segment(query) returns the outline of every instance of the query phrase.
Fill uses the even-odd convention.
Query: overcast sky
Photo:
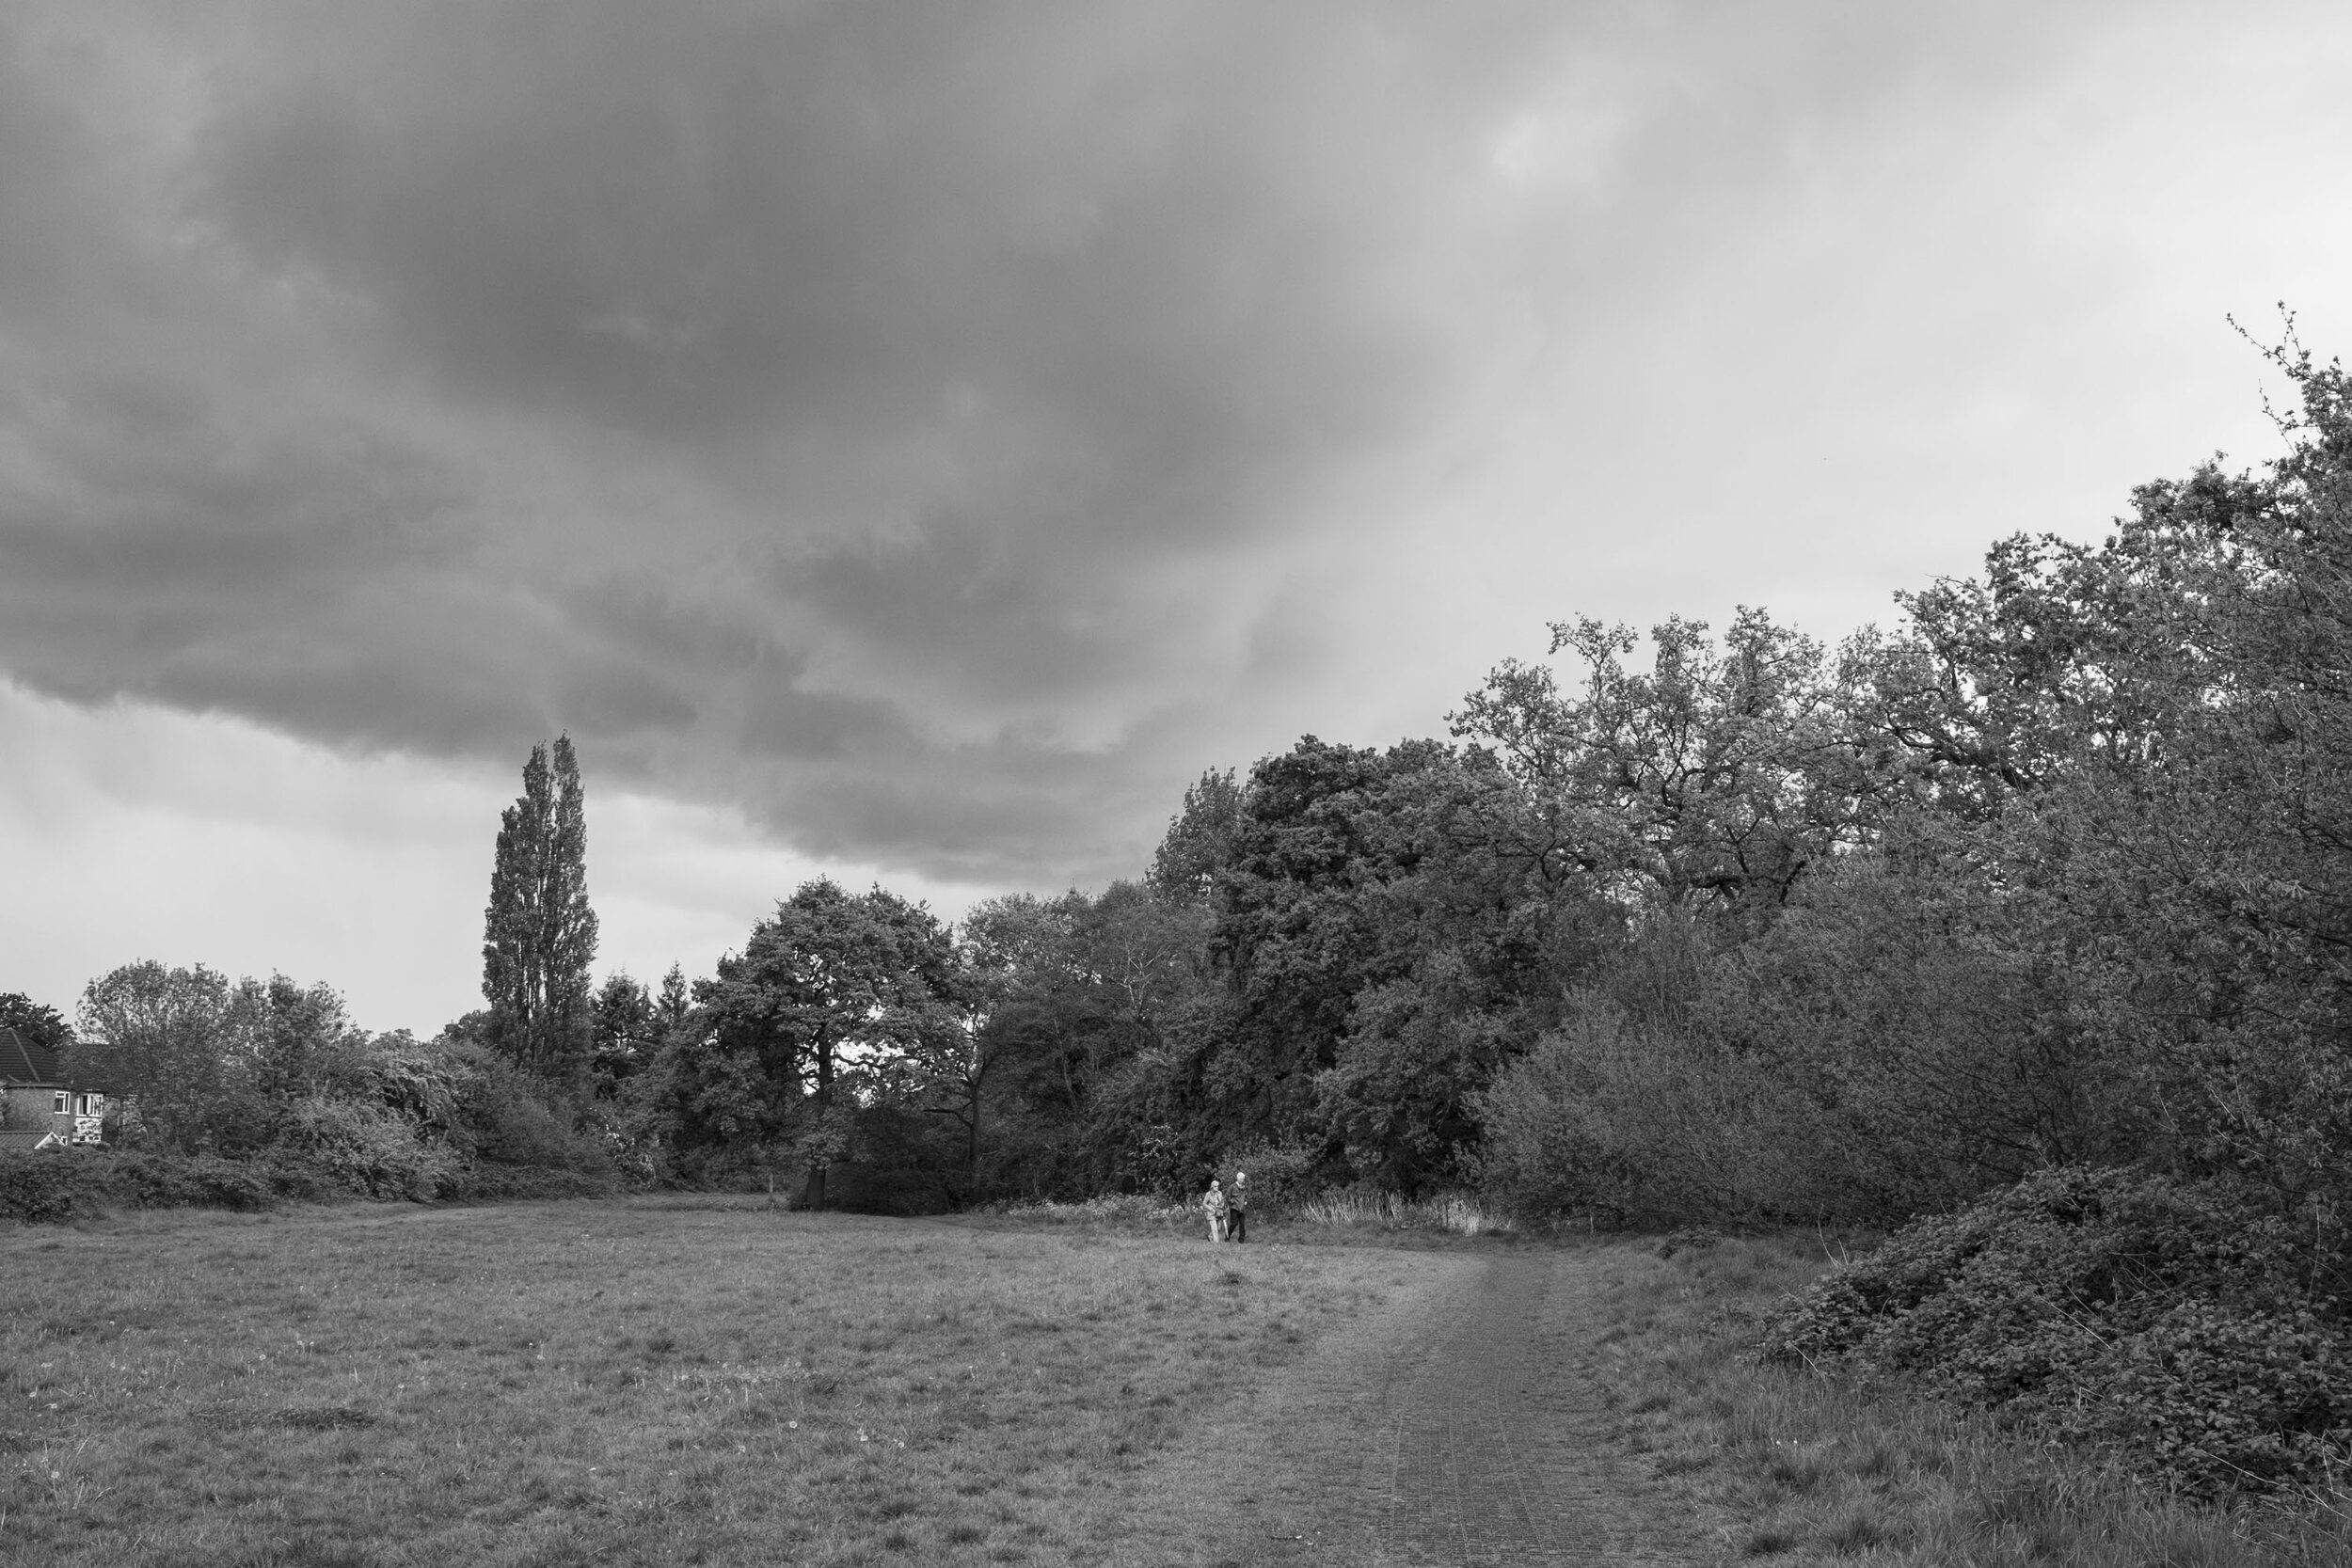
[[[2270,333],[2285,299],[2323,354],[2352,345],[2352,12],[2340,6],[1307,4],[942,4],[0,0],[0,984],[69,1010],[87,978],[137,957],[335,983],[369,1025],[430,1030],[473,1005],[495,818],[533,740],[568,730],[582,755],[604,969],[705,971],[772,901],[818,871],[925,895],[948,915],[986,892],[1097,885],[1139,869],[1189,780],[1317,735],[1366,744],[1427,734],[1500,657],[1541,654],[1549,618],[1727,617],[1744,602],[1836,637],[2019,529],[2095,537],[2138,481],[2273,454],[2260,360],[2224,318]]]

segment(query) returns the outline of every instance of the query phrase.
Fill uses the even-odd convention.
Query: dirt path
[[[1223,1498],[1184,1523],[1164,1522],[1193,1539],[1121,1549],[1120,1563],[1222,1561],[1255,1568],[1311,1561],[1388,1568],[1482,1565],[1665,1568],[1708,1559],[1695,1527],[1615,1435],[1592,1372],[1602,1325],[1583,1254],[1535,1250],[1461,1255],[1352,1338],[1275,1380],[1249,1413],[1176,1460],[1200,1470],[1199,1497]]]

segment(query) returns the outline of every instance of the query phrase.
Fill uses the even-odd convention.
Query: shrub
[[[1606,1002],[1586,998],[1556,1032],[1544,1036],[1474,1101],[1486,1140],[1481,1164],[1482,1183],[1489,1198],[1534,1222],[1568,1212],[1594,1214],[1613,1224],[1664,1227],[1699,1222],[1763,1217],[1852,1220],[1883,1212],[1883,1196],[1853,1168],[1851,1142],[1825,1113],[1762,1063],[1707,1038],[1644,1027]]]
[[[448,1148],[424,1141],[417,1125],[380,1104],[314,1096],[293,1101],[281,1111],[269,1159],[284,1179],[372,1198],[431,1201],[453,1186],[459,1163]]]
[[[1695,1226],[1677,1228],[1660,1240],[1651,1250],[1661,1259],[1671,1259],[1678,1253],[1692,1253],[1710,1250],[1724,1241],[1724,1233],[1712,1227]]]
[[[613,1180],[612,1160],[601,1132],[577,1130],[572,1107],[560,1093],[485,1047],[443,1041],[434,1046],[433,1086],[445,1096],[437,1113],[450,1118],[449,1142],[458,1153],[481,1163],[574,1172],[608,1188]],[[424,1085],[404,1090],[414,1096]]]
[[[266,1165],[209,1156],[182,1156],[160,1153],[134,1152],[116,1157],[114,1172],[106,1183],[109,1196],[128,1205],[142,1208],[199,1207],[255,1212],[272,1207],[282,1196]]]
[[[86,1209],[95,1200],[97,1190],[89,1162],[80,1151],[47,1151],[0,1150],[0,1216],[25,1221],[54,1221],[69,1218],[79,1209]]]
[[[944,1213],[951,1207],[944,1185],[935,1175],[919,1169],[895,1165],[845,1162],[828,1167],[825,1207],[845,1212],[891,1215],[902,1217]]]
[[[1777,1310],[1765,1325],[1765,1356],[1892,1377],[1961,1403],[2001,1411],[2058,1435],[2110,1445],[2140,1472],[2196,1494],[2216,1495],[2313,1479],[2343,1461],[2352,1435],[2352,1348],[2338,1302],[2310,1290],[2317,1272],[2302,1231],[2247,1195],[2217,1187],[2184,1188],[2138,1172],[2075,1167],[2042,1172],[1960,1213],[1914,1223],[1870,1256],[1835,1270]]]
[[[953,1148],[944,1134],[943,1118],[885,1104],[863,1109],[850,1124],[846,1159],[833,1164],[828,1173],[826,1205],[848,1212],[900,1215],[937,1214],[952,1208],[947,1172],[953,1168]]]
[[[2252,1489],[2312,1479],[2342,1462],[2352,1429],[2352,1349],[2342,1331],[2299,1306],[2284,1311],[2192,1299],[2177,1303],[2146,1327],[2110,1342],[2085,1369],[2087,1384],[2101,1397],[2083,1403],[2042,1402],[2052,1424],[2067,1435],[2109,1440],[2148,1456],[2154,1468],[2204,1491]]]
[[[32,1221],[58,1221],[109,1208],[213,1207],[241,1210],[267,1209],[285,1195],[267,1166],[202,1156],[86,1149],[37,1153],[15,1151],[0,1154],[0,1215]]]

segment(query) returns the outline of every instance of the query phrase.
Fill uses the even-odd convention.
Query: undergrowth
[[[2352,1343],[2324,1266],[2285,1220],[2224,1189],[2183,1189],[2135,1172],[2072,1168],[2043,1172],[1960,1213],[1915,1222],[1865,1259],[1834,1270],[1770,1318],[1763,1344],[1772,1359],[1897,1381],[2054,1438],[2096,1447],[2143,1480],[2214,1498],[2328,1482],[2352,1460]]]
[[[51,1223],[79,1220],[124,1211],[187,1208],[249,1212],[267,1210],[287,1202],[347,1199],[469,1202],[605,1196],[615,1186],[610,1173],[442,1159],[421,1186],[379,1180],[382,1168],[309,1155],[239,1159],[154,1151],[79,1148],[57,1151],[0,1151],[0,1220]]]
[[[1931,1399],[1847,1367],[1763,1362],[1755,1353],[1760,1328],[1778,1303],[1835,1267],[1814,1236],[1792,1234],[1600,1249],[1605,1306],[1613,1321],[1597,1347],[1607,1398],[1633,1445],[1686,1491],[1691,1506],[1717,1519],[1725,1555],[1776,1563],[1854,1562],[1920,1568],[2143,1568],[2155,1563],[2217,1568],[2317,1568],[2352,1560],[2352,1491],[2328,1482],[2217,1504],[2136,1476],[2111,1454],[2016,1428],[1987,1412]]]

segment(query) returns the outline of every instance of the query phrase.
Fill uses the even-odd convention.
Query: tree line
[[[1478,1189],[1526,1212],[1646,1224],[1743,1217],[1882,1222],[1954,1206],[2054,1164],[2137,1164],[2183,1180],[2227,1179],[2325,1227],[2346,1195],[2352,901],[2352,382],[2290,344],[2271,354],[2298,394],[2277,462],[2146,483],[2100,545],[2018,535],[1994,546],[1981,573],[1898,594],[1899,623],[1829,647],[1749,609],[1722,629],[1673,617],[1646,635],[1581,618],[1553,626],[1549,659],[1498,665],[1434,736],[1367,749],[1308,737],[1247,770],[1203,773],[1139,874],[1098,891],[992,897],[952,925],[887,890],[803,884],[699,977],[590,979],[596,945],[579,765],[567,739],[535,750],[499,835],[484,944],[484,1006],[428,1041],[358,1037],[320,990],[135,966],[91,985],[79,1022],[136,1086],[150,1136],[226,1148],[254,1104],[364,1103],[443,1139],[420,1082],[488,1084],[540,1107],[539,1150],[631,1180],[775,1187],[806,1203],[923,1209],[1005,1196],[1192,1191],[1215,1165],[1245,1157],[1271,1188]]]

